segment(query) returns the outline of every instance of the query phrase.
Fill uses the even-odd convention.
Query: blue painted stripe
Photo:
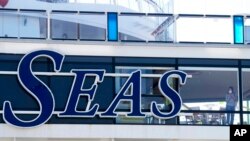
[[[107,19],[108,23],[108,41],[118,41],[118,17],[117,13],[109,12],[107,15],[108,21]]]
[[[244,44],[244,17],[242,16],[235,16],[233,17],[234,31],[234,44]]]

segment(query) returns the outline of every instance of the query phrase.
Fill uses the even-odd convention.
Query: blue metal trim
[[[109,12],[107,15],[107,20],[108,24],[107,22],[107,27],[108,41],[118,41],[118,14],[114,12]]]
[[[233,31],[234,35],[234,44],[244,44],[244,16],[240,16],[237,15],[233,16],[233,30],[234,32]]]

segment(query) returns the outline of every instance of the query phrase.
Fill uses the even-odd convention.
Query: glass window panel
[[[89,3],[94,4],[95,2],[95,0],[75,0],[76,3]]]
[[[248,125],[250,125],[250,114],[243,114],[243,124]]]
[[[233,22],[231,18],[210,18],[195,17],[197,18],[191,17],[179,17],[176,22],[176,31],[177,41],[200,42],[222,42],[233,43]]]
[[[173,0],[164,0],[163,2],[159,0],[116,0],[116,4],[118,5],[118,8],[120,12],[131,12],[148,13],[173,13],[173,9],[172,4],[173,6]]]
[[[8,138],[6,137],[4,138],[2,137],[0,138],[0,141],[13,141],[13,138]],[[30,140],[28,138],[25,138],[26,141]],[[19,139],[18,141],[20,141]],[[27,139],[27,140],[26,139]]]
[[[135,2],[135,0],[128,0],[130,4],[130,9],[134,11],[138,11],[138,10],[140,7],[140,3],[139,2]]]
[[[190,13],[195,14],[200,14],[204,12],[204,0],[203,1],[199,0],[174,0],[174,12],[180,14],[181,12],[181,14],[185,13],[190,14]]]
[[[116,0],[116,4],[118,5],[118,8],[120,12],[145,12],[148,10],[148,5],[144,5],[146,2],[146,4],[148,3],[143,0],[137,1],[139,0],[125,0],[127,1],[121,0]]]
[[[249,13],[249,8],[247,7],[249,4],[249,0],[207,0],[184,0],[186,1],[180,0],[174,0],[174,7],[175,13],[183,13],[202,14],[222,14],[235,15],[241,13]]]
[[[169,112],[172,108],[170,102],[166,98],[161,95],[158,86],[159,77],[164,73],[169,70],[173,70],[175,68],[167,67],[144,67],[122,66],[116,66],[115,70],[117,75],[118,74],[127,75],[126,77],[116,77],[116,92],[117,94],[126,81],[131,73],[132,72],[137,70],[141,70],[143,76],[141,84],[142,99],[141,100],[142,105],[141,106],[142,110],[146,112],[147,114],[146,118],[133,118],[125,117],[120,111],[120,115],[116,118],[116,123],[129,123],[134,124],[132,123],[149,124],[176,124],[176,120],[175,118],[167,120],[164,120],[156,118],[150,113],[149,114],[150,109],[150,105],[153,101],[157,102],[159,108],[163,111]],[[130,109],[131,104],[128,102],[121,101],[118,106],[118,111],[126,110]],[[174,89],[174,79],[169,79],[170,86],[171,85]],[[129,88],[128,93],[131,91]]]
[[[107,20],[106,15],[99,14],[101,15],[95,14],[80,14],[78,18],[80,26],[80,39],[85,40],[105,40],[106,38],[106,34]]]
[[[160,96],[142,96],[141,101],[141,107],[142,111],[146,111],[149,112],[151,105],[152,102],[155,102],[159,105],[157,105],[159,109],[159,110],[164,111],[170,112],[170,111],[172,108],[170,101],[168,100],[164,97],[159,95]],[[116,111],[123,110],[131,109],[130,104],[131,106],[130,102],[121,101],[118,106],[118,107],[119,110]]]
[[[139,7],[139,12],[148,13],[149,9],[149,3],[146,1],[141,1],[140,3],[139,1],[140,9]]]
[[[204,35],[205,42],[224,42],[233,43],[233,22],[231,18],[205,18],[204,25],[204,31],[203,35]]]
[[[245,43],[250,43],[250,18],[246,18],[245,21],[244,25],[245,23],[244,27],[245,25],[244,30],[244,37]]]
[[[211,68],[191,67],[180,67],[179,69],[184,71],[190,75],[192,75],[192,78],[187,80],[186,84],[180,87],[180,94],[183,101],[183,105],[182,110],[201,110],[230,111],[239,110],[238,93],[238,72],[236,68]],[[233,91],[229,88],[232,87]]]
[[[51,34],[51,38],[54,39],[59,39],[68,40],[77,39],[78,37],[77,18],[78,18],[76,14],[74,13],[52,13],[51,16]]]
[[[159,109],[159,110],[164,111],[166,111],[171,112],[169,111],[173,108],[172,107],[169,100],[168,100],[164,97],[156,96],[158,97],[151,97],[143,96],[142,99],[142,109],[149,110],[151,107],[151,103],[154,102],[155,102],[159,105],[157,105]]]
[[[119,27],[119,36],[120,40],[129,41],[173,41],[173,17],[171,16],[145,16],[131,15],[127,16],[123,15],[120,15],[118,25],[119,23],[118,29]]]
[[[243,111],[250,111],[250,69],[242,69],[242,83],[243,91],[242,89],[243,97],[242,95],[243,99]]]
[[[130,3],[129,0],[123,1],[125,0],[117,0],[117,4],[122,7],[129,8],[130,7]],[[136,4],[136,3],[135,2],[135,4]]]
[[[155,101],[156,102],[157,102],[160,109],[165,110],[169,110],[171,109],[171,105],[170,101],[165,98],[161,93],[158,87],[158,82],[161,75],[167,71],[172,70],[175,68],[155,67],[137,67],[121,66],[117,66],[116,69],[116,74],[123,74],[121,75],[127,74],[127,76],[121,77],[116,77],[116,94],[118,93],[127,80],[129,75],[134,71],[139,70],[137,69],[141,70],[142,74],[141,85],[141,94],[144,95],[141,102],[142,104],[142,109],[149,111],[150,110],[151,102]],[[131,102],[123,101],[119,103],[118,108],[119,109],[130,109],[131,104],[129,103]],[[172,88],[175,88],[175,79],[173,78],[174,79],[169,79],[169,83]],[[130,87],[127,91],[127,94],[131,92],[131,91]]]
[[[203,18],[199,18],[183,17],[179,17],[176,21],[176,30],[177,42],[182,41],[191,41],[204,42],[203,34],[204,34],[203,28],[204,24],[204,20]]]
[[[243,6],[240,8],[245,10],[244,11],[244,12],[241,13],[245,13],[249,14],[250,13],[249,4],[250,6],[250,1],[248,0],[243,0]]]
[[[19,17],[16,11],[1,11],[0,14],[0,37],[10,38],[13,37],[18,37],[18,27],[19,21],[18,19]]]
[[[206,4],[199,4],[202,5],[206,6],[204,8],[204,12],[208,14],[227,14],[231,15],[235,14],[244,13],[244,0],[236,0],[238,1],[232,0],[206,0],[205,3]],[[203,1],[200,3],[204,3],[204,1]]]
[[[119,74],[128,74],[127,77],[116,77],[116,93],[118,93],[121,88],[124,84],[132,72],[137,70],[141,70],[141,71],[144,76],[143,78],[142,76],[141,89],[142,94],[149,95],[160,95],[160,93],[158,87],[158,83],[160,76],[166,72],[167,71],[172,70],[175,68],[167,67],[139,67],[121,66],[116,66],[116,73]],[[168,79],[171,81],[169,82],[174,88],[174,80]]]
[[[19,35],[20,37],[33,38],[46,38],[47,36],[47,16],[45,12],[34,12],[31,11],[27,12],[21,12],[20,15],[20,20],[19,27],[20,31]]]
[[[179,121],[181,125],[187,125],[185,124],[194,125],[236,125],[240,124],[240,119],[239,114],[235,113],[230,114],[234,117],[232,118],[234,118],[232,123],[230,124],[227,123],[227,119],[228,113],[180,113],[179,116]]]
[[[113,0],[96,0],[96,3],[99,4],[111,4],[111,1]]]
[[[128,117],[127,117],[124,115],[118,115],[118,117],[116,119],[116,123],[131,124],[152,124],[156,125],[161,124],[169,125],[173,125],[177,124],[176,119],[177,118],[167,119],[169,120],[160,119],[155,117],[151,114],[147,114],[145,118],[138,118],[132,117],[134,118]]]

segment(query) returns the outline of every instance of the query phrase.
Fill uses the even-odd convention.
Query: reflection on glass
[[[173,22],[174,18],[171,16],[145,16],[131,15],[127,16],[123,15],[120,15],[118,25],[119,23],[119,36],[120,40],[127,41],[163,41],[161,42],[168,41],[173,41],[174,39],[174,35]]]
[[[19,12],[13,11],[1,11],[0,14],[0,37],[9,38],[15,37],[16,38],[46,38],[47,36],[47,16],[45,12],[29,11],[23,11]]]
[[[180,41],[191,41],[204,42],[204,33],[203,29],[204,25],[204,19],[202,18],[183,17],[179,17],[176,21],[176,25],[178,28],[176,29],[177,39],[178,43]]]
[[[244,28],[244,42],[248,44],[249,42],[250,44],[250,18],[249,17],[245,19]]]
[[[242,69],[242,82],[243,90],[242,89],[243,96],[242,94],[243,100],[243,111],[250,111],[250,69]]]
[[[19,25],[20,35],[19,35],[22,39],[22,37],[27,38],[46,38],[47,36],[47,17],[45,12],[36,12],[29,11],[25,12],[21,12],[20,14]]]
[[[231,68],[208,68],[186,67],[182,67],[178,69],[185,71],[188,74],[192,75],[192,79],[189,79],[186,84],[180,87],[180,93],[183,101],[183,105],[182,110],[199,110],[232,111],[239,110],[238,93],[238,73],[237,69]],[[233,88],[232,95],[236,95],[232,100],[232,96],[228,96],[230,92],[229,86]],[[234,106],[234,108],[227,109],[226,105]]]
[[[74,12],[73,14],[67,13],[55,13],[51,15],[51,38],[54,39],[59,39],[68,40],[77,39],[78,37],[77,19],[77,16]]]
[[[198,42],[220,42],[233,43],[233,23],[231,18],[230,17],[226,18],[225,17],[219,18],[218,17],[214,18],[206,17],[207,18],[199,17],[179,17],[177,21],[176,22],[177,29],[176,33],[177,37],[177,42],[181,41]]]
[[[83,40],[105,40],[106,38],[106,34],[107,20],[106,15],[88,14],[82,14],[78,16],[80,27],[80,39]],[[96,20],[97,19],[99,20]]]
[[[159,110],[165,111],[168,112],[172,109],[172,107],[169,101],[165,97],[159,96],[150,97],[146,96],[142,96],[141,101],[141,109],[145,111],[149,111],[151,107],[151,103],[154,102],[156,102],[158,105]],[[130,102],[121,101],[118,106],[119,111],[120,110],[124,110],[131,109],[130,104]]]
[[[142,77],[141,88],[141,93],[147,95],[160,95],[160,92],[158,88],[158,83],[159,79],[162,75],[162,74],[166,72],[167,71],[172,70],[175,68],[159,67],[139,67],[121,66],[117,66],[116,69],[116,73],[127,74],[130,76],[131,73],[137,70],[141,70],[141,73],[146,77]],[[116,77],[116,93],[118,93],[121,88],[128,78],[128,77]],[[169,84],[174,87],[174,79],[169,79]]]
[[[117,123],[137,123],[156,124],[172,124],[176,123],[175,119],[165,120],[158,119],[154,117],[151,113],[148,113],[150,110],[151,104],[153,101],[157,103],[158,108],[162,111],[169,112],[172,108],[172,106],[169,100],[164,97],[160,92],[159,87],[158,89],[158,84],[159,78],[167,71],[172,70],[175,68],[159,67],[141,67],[121,66],[116,66],[115,71],[116,69],[116,74],[120,75],[124,75],[123,76],[114,78],[116,79],[116,93],[118,93],[123,85],[124,85],[131,73],[137,70],[141,70],[142,75],[141,84],[141,92],[142,96],[141,101],[141,107],[143,112],[147,112],[146,118],[132,118],[128,118],[124,116],[119,116],[116,120]],[[118,106],[118,111],[126,110],[131,109],[131,105],[130,102],[125,101],[121,101]],[[175,83],[175,79],[169,79],[169,83],[172,88],[175,88],[174,81]],[[127,92],[128,95],[131,91],[131,89],[130,88]]]
[[[243,124],[248,125],[250,125],[250,114],[243,114]]]
[[[227,113],[180,113],[179,120],[180,124],[200,125],[233,125],[240,124],[239,114],[234,114],[234,119],[235,119],[233,123],[228,124],[227,121]]]
[[[119,115],[116,119],[116,123],[120,123],[133,124],[169,124],[174,125],[172,124],[177,124],[176,119],[177,118],[174,118],[166,120],[157,118],[150,114],[148,114],[144,117],[146,118],[138,118],[132,117],[134,118],[129,118],[124,115]]]
[[[149,13],[173,13],[173,0],[115,0],[115,4],[118,6],[119,10],[119,11],[124,12],[137,12],[144,13],[142,12]]]
[[[0,14],[0,37],[9,38],[16,37],[17,39],[18,35],[18,17],[19,17],[17,13],[17,11],[1,11]]]

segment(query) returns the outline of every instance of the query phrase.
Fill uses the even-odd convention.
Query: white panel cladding
[[[118,43],[96,42],[87,42],[65,41],[44,41],[36,42],[32,41],[8,40],[0,40],[0,53],[17,54],[25,54],[35,50],[40,50],[44,49],[56,51],[66,55],[89,56],[106,56],[129,57],[143,57],[180,58],[203,58],[226,59],[250,59],[250,47],[247,45],[208,45],[200,44],[202,45],[192,44],[162,44],[132,43],[134,44],[126,43]]]
[[[178,140],[180,139],[176,140],[162,139],[65,139],[59,138],[55,139],[51,138],[0,138],[0,141],[195,141],[193,140]],[[198,141],[229,141],[227,140],[195,140]]]
[[[161,125],[89,125],[85,124],[77,125],[61,124],[63,125],[48,124],[33,128],[23,129],[25,128],[18,128],[5,124],[0,124],[0,138],[9,138],[13,137],[20,138],[59,138],[70,139],[68,138],[76,139],[80,138],[93,139],[101,138],[102,139],[169,139],[173,140],[178,139],[201,140],[229,140],[229,127],[203,126],[183,126]]]
[[[19,138],[13,137],[11,138],[0,138],[0,141],[115,141],[111,139],[71,139],[55,138]]]

